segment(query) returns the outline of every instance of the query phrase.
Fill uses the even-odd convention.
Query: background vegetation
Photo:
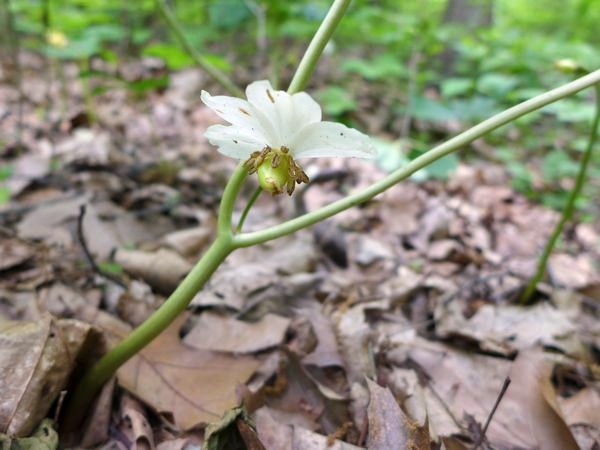
[[[429,148],[433,142],[507,107],[561,83],[570,76],[553,69],[554,62],[567,57],[587,68],[600,66],[600,37],[596,31],[600,18],[600,9],[594,0],[547,0],[542,9],[536,0],[430,0],[424,1],[356,0],[343,21],[311,86],[330,117],[365,128],[372,134],[380,136],[380,165],[390,171]],[[10,2],[21,47],[44,53],[53,60],[79,61],[80,77],[85,78],[93,97],[124,83],[135,96],[167,87],[170,71],[193,66],[194,62],[176,42],[157,11],[153,0],[126,2],[118,0],[22,0]],[[169,3],[184,26],[186,36],[200,52],[242,86],[255,79],[269,78],[274,84],[285,87],[314,30],[330,5],[328,0],[301,0],[287,3],[276,0],[178,0]],[[577,159],[585,144],[585,131],[591,119],[593,106],[588,92],[519,121],[510,134],[476,147],[469,156],[503,162],[512,175],[514,188],[554,208],[560,208],[577,168]],[[581,204],[590,219],[595,213],[591,200],[600,190],[600,164],[595,164]],[[129,76],[124,69],[128,61],[152,56],[161,62],[142,76]],[[448,157],[420,175],[443,178],[457,163],[457,157]]]

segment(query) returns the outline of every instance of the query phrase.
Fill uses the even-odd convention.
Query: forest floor
[[[60,432],[61,444],[108,449],[194,449],[203,444],[207,423],[219,423],[208,448],[326,449],[461,448],[600,448],[600,240],[598,223],[569,225],[532,304],[520,306],[519,296],[559,213],[532,203],[513,190],[503,167],[483,161],[460,166],[447,181],[405,182],[364,205],[296,235],[233,253],[194,300],[187,314],[120,370],[117,378],[106,387],[85,422],[76,432]],[[173,74],[167,89],[138,97],[116,85],[86,103],[76,66],[63,66],[63,81],[44,76],[43,63],[29,55],[24,59],[22,116],[19,120],[17,90],[5,80],[0,86],[1,174],[5,200],[0,207],[0,432],[29,436],[44,417],[57,417],[62,392],[73,387],[72,370],[85,366],[155,310],[189,270],[215,234],[216,210],[224,185],[236,162],[220,155],[202,136],[207,126],[221,121],[200,101],[200,90],[211,86],[196,69]],[[245,229],[258,229],[328,203],[385,175],[371,163],[362,161],[312,160],[304,166],[314,179],[324,174],[329,181],[313,184],[292,198],[262,195],[250,214]],[[56,436],[48,422],[36,439],[55,449]],[[484,435],[483,430],[508,376],[511,381]],[[129,68],[133,78],[155,68],[137,62]],[[249,180],[241,197],[248,199],[256,186]]]

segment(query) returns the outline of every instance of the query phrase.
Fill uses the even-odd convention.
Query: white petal
[[[311,123],[319,122],[321,118],[321,108],[309,95],[303,92],[291,95],[284,91],[278,91],[273,89],[269,81],[264,80],[251,83],[246,90],[249,103],[258,111],[263,112],[266,123],[261,121],[263,128],[274,130],[268,135],[274,141],[270,144],[274,147],[279,147],[288,143],[298,130]]]
[[[270,135],[272,147],[279,147],[283,145],[281,131],[281,119],[278,111],[275,105],[275,99],[284,94],[282,91],[274,91],[269,81],[262,80],[256,81],[247,86],[246,90],[246,94],[248,101],[254,108],[262,113],[264,121],[261,125],[271,131]]]
[[[341,124],[332,122],[319,122],[310,124],[296,134],[289,147],[295,158],[330,157],[352,157],[369,159],[374,157],[376,152],[368,136],[356,130]]]
[[[261,150],[266,144],[261,140],[252,129],[237,126],[211,125],[203,135],[208,139],[210,143],[218,147],[218,151],[224,155],[238,159],[245,160],[255,151]]]
[[[201,100],[210,108],[214,111],[222,118],[233,125],[251,128],[260,133],[262,141],[267,139],[266,130],[264,130],[257,116],[262,116],[256,113],[255,109],[245,100],[228,96],[211,96],[207,91],[202,91],[201,96]]]
[[[294,130],[296,131],[311,123],[321,122],[322,117],[321,108],[317,102],[305,92],[301,92],[292,95],[292,99],[295,116],[294,119]]]

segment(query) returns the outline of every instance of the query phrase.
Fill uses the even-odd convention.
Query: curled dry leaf
[[[420,427],[402,411],[390,390],[382,387],[367,378],[367,385],[369,390],[370,398],[368,409],[368,450],[386,450],[403,449],[418,450],[430,448],[430,438],[426,427]]]
[[[151,427],[145,414],[143,406],[136,400],[125,394],[121,399],[121,432],[133,443],[132,450],[151,450],[155,448],[154,443],[154,439]]]
[[[596,387],[586,387],[567,399],[559,398],[560,405],[564,415],[565,419],[580,447],[581,448],[594,448],[594,445],[600,444],[600,414],[597,413],[600,411],[600,394]]]
[[[436,333],[442,337],[466,337],[479,343],[480,347],[485,350],[507,355],[512,354],[517,350],[529,348],[535,345],[542,345],[558,348],[569,354],[581,354],[583,350],[582,344],[577,336],[577,328],[575,324],[564,311],[560,311],[547,303],[540,303],[530,307],[484,305],[470,318],[464,317],[462,304],[455,301],[444,304],[440,304],[435,312],[436,322]]]
[[[157,291],[166,295],[172,292],[193,266],[186,260],[174,251],[163,249],[153,252],[119,249],[115,255],[115,261],[122,266],[124,270],[134,276],[142,278],[145,281]]]
[[[38,423],[45,417],[54,401],[65,387],[79,352],[91,329],[90,325],[74,320],[65,319],[57,320],[48,315],[44,315],[37,322],[9,321],[0,324],[0,417],[0,431],[12,436],[25,436],[32,432]]]
[[[281,344],[291,320],[272,314],[268,314],[256,322],[246,322],[211,312],[205,312],[200,317],[198,322],[184,338],[184,343],[194,348],[208,350],[239,353],[250,353],[260,351]]]
[[[34,250],[27,245],[15,239],[2,239],[0,242],[0,271],[11,269],[24,263],[31,259],[34,255]]]
[[[277,421],[275,417],[279,417],[279,412],[267,407],[263,407],[255,412],[254,417],[259,438],[267,450],[359,450],[364,449],[337,439],[330,439],[326,436],[317,433],[297,425],[288,425]]]
[[[173,249],[183,256],[197,256],[200,252],[208,243],[214,231],[209,227],[196,227],[194,228],[179,230],[168,234],[161,240],[169,247]]]
[[[172,416],[177,427],[187,430],[200,424],[212,422],[220,418],[223,412],[237,404],[236,387],[246,381],[260,365],[259,360],[246,356],[235,357],[208,351],[193,349],[183,344],[179,337],[179,331],[187,315],[181,315],[174,323],[150,344],[122,367],[117,373],[119,384],[149,405],[158,412]]]

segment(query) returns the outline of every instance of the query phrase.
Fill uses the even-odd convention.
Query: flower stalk
[[[600,120],[600,86],[596,84],[595,93],[595,111],[587,145],[581,160],[577,177],[574,186],[569,195],[559,220],[546,244],[538,262],[535,273],[526,286],[520,300],[521,304],[528,304],[536,290],[537,284],[541,281],[545,274],[548,261],[559,238],[567,222],[571,219],[575,209],[576,202],[585,183],[587,171],[597,137]]]
[[[83,377],[68,401],[65,414],[66,429],[72,429],[102,385],[115,373],[117,369],[169,326],[172,322],[186,307],[214,272],[230,253],[238,248],[251,246],[281,237],[312,225],[356,205],[365,202],[438,159],[457,150],[476,139],[524,115],[600,82],[600,70],[520,104],[483,122],[430,151],[366,189],[322,208],[276,226],[252,233],[239,233],[243,222],[258,194],[254,195],[243,213],[235,235],[231,221],[236,198],[249,172],[240,161],[226,186],[219,209],[216,239],[181,284],[157,311],[110,351]],[[350,0],[335,0],[330,10],[310,44],[291,83],[288,94],[297,94],[306,106],[306,97],[297,93],[306,85],[325,46],[348,6]],[[352,156],[360,156],[371,151],[367,147],[355,152]],[[189,53],[191,47],[179,32],[180,40]],[[345,133],[348,128],[333,124],[335,131]],[[318,156],[315,148],[309,148],[308,157]],[[238,152],[236,157],[241,160],[243,152]],[[229,141],[225,147],[234,151]],[[159,6],[165,6],[162,0],[157,0]],[[341,135],[335,143],[344,142]],[[239,89],[229,89],[239,95]],[[362,134],[354,130],[349,130],[356,132],[355,138]],[[327,156],[336,156],[338,150]],[[226,86],[226,80],[221,79],[221,83]],[[284,144],[280,143],[277,148],[281,149]],[[163,14],[170,11],[162,8]],[[246,112],[242,106],[241,115]],[[273,95],[267,90],[267,96]]]

